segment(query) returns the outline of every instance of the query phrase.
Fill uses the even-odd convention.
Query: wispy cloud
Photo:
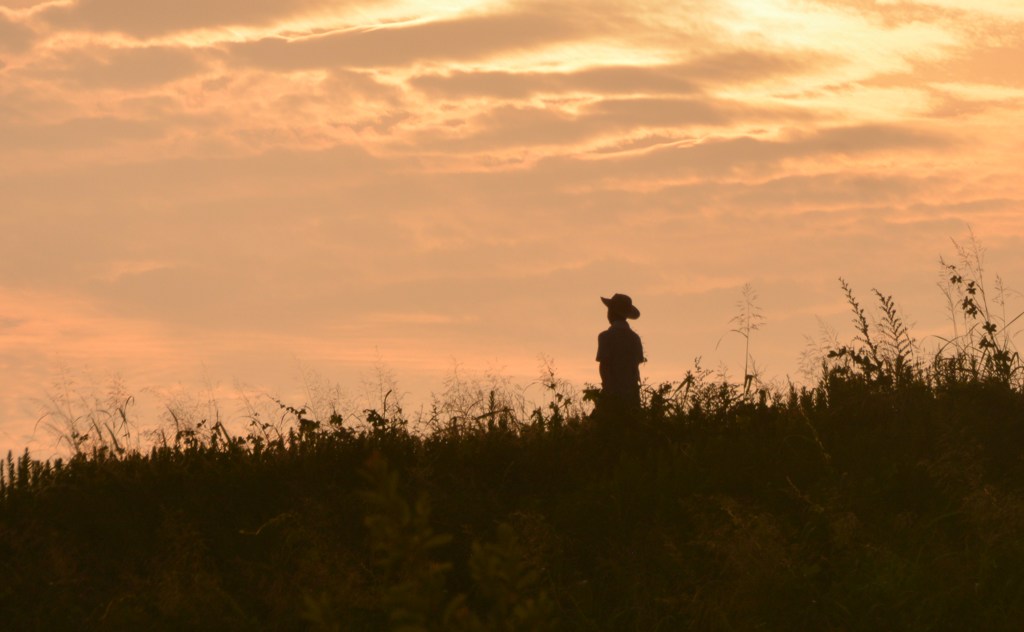
[[[429,149],[445,148],[449,151],[477,151],[516,147],[562,147],[597,139],[615,139],[658,130],[684,137],[741,122],[753,124],[806,121],[813,115],[800,109],[782,107],[768,108],[710,98],[637,97],[633,98],[609,98],[563,108],[555,106],[500,106],[448,129],[426,131],[413,139],[416,146]]]
[[[776,53],[751,51],[733,51],[697,58],[686,63],[644,66],[602,66],[586,67],[568,72],[457,71],[446,74],[426,74],[412,78],[411,85],[434,96],[457,98],[485,96],[508,99],[524,99],[538,94],[551,95],[579,93],[598,94],[685,94],[697,92],[701,86],[768,80],[779,75],[800,73],[821,64],[822,59],[798,59]]]
[[[61,123],[32,126],[28,125],[0,125],[0,132],[4,137],[7,150],[12,151],[29,149],[37,151],[48,151],[89,147],[106,146],[127,140],[150,140],[161,137],[165,132],[165,126],[152,122],[145,122],[115,117],[91,117],[72,119]]]
[[[491,55],[559,42],[579,36],[582,29],[574,23],[570,16],[537,10],[478,15],[433,21],[419,24],[353,30],[294,39],[276,37],[230,45],[229,58],[236,63],[274,70],[290,70],[320,68],[346,68],[402,66],[414,63],[458,61],[474,61]]]
[[[28,49],[36,38],[35,34],[31,29],[24,25],[7,17],[2,13],[0,13],[0,53],[21,53]]]
[[[56,80],[72,86],[90,89],[105,88],[132,90],[144,89],[198,74],[204,67],[202,52],[185,48],[165,46],[146,46],[117,48],[95,47],[61,52],[32,64],[22,71],[29,76]]]
[[[195,29],[229,26],[266,24],[278,19],[332,6],[331,0],[206,0],[200,2],[184,2],[173,0],[148,0],[142,3],[131,0],[79,0],[69,3],[52,6],[41,13],[39,18],[57,28],[87,30],[100,32],[114,31],[142,38]],[[352,2],[353,7],[361,3]]]
[[[470,97],[491,97],[503,99],[524,99],[539,94],[554,95],[578,92],[594,94],[684,94],[694,92],[697,88],[680,66],[645,67],[641,66],[611,66],[587,68],[572,72],[457,71],[446,74],[426,74],[413,77],[409,84],[431,95],[454,99]]]

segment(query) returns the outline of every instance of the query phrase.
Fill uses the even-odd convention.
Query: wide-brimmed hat
[[[628,319],[635,319],[639,318],[640,314],[639,310],[632,304],[632,299],[627,295],[616,293],[610,298],[606,298],[602,297],[601,300],[611,311]]]

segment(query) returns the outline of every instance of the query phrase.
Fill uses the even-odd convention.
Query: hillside
[[[91,453],[57,465],[9,458],[0,512],[0,615],[6,629],[291,629],[562,629],[569,630],[738,629],[1016,629],[1024,612],[1024,395],[1006,385],[979,383],[933,388],[917,383],[896,388],[834,375],[818,387],[754,401],[713,382],[660,390],[642,413],[633,419],[566,418],[556,406],[524,422],[500,413],[417,437],[396,420],[380,417],[362,432],[312,423],[266,445],[253,437],[176,443],[141,454]]]
[[[644,408],[631,415],[590,414],[591,402],[551,387],[550,405],[522,414],[494,391],[469,413],[432,411],[430,432],[413,432],[400,409],[367,410],[364,423],[309,419],[305,410],[284,406],[295,424],[282,432],[255,419],[247,436],[233,436],[220,424],[182,428],[147,452],[126,450],[116,441],[80,450],[67,462],[8,456],[0,478],[0,627],[11,630],[275,630],[1018,630],[1024,617],[1024,400],[1021,363],[1002,324],[964,312],[979,321],[943,353],[923,362],[889,298],[878,294],[881,316],[872,326],[847,288],[858,332],[853,341],[825,353],[819,381],[810,387],[743,388],[695,370],[678,382],[645,389]]]

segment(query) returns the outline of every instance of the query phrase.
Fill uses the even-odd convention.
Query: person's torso
[[[614,325],[599,335],[599,358],[602,368],[602,373],[605,377],[603,385],[604,390],[623,391],[635,390],[639,383],[639,364],[643,361],[641,341],[638,335],[627,326]]]

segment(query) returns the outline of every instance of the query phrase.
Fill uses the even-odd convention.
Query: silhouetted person
[[[608,309],[607,315],[610,327],[598,335],[597,361],[599,362],[602,385],[602,391],[599,406],[603,410],[616,409],[623,411],[640,409],[640,385],[639,364],[645,361],[642,345],[640,338],[630,327],[626,319],[638,319],[641,313],[632,303],[632,299],[628,296],[616,293],[610,298],[600,298]]]

